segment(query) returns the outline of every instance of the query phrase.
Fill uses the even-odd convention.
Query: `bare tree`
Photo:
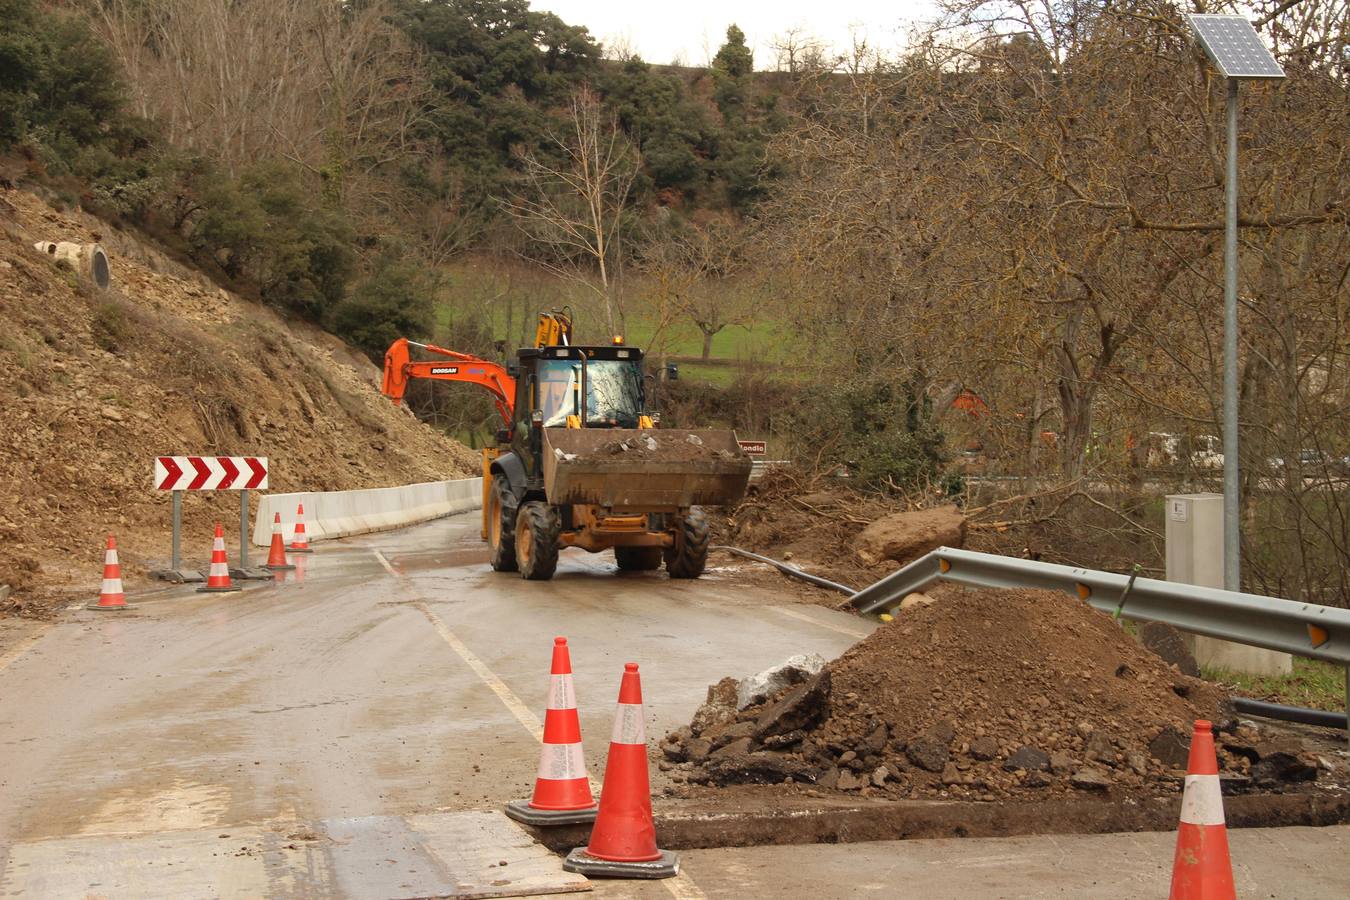
[[[353,5],[335,0],[238,0],[227,4],[194,0],[85,0],[93,17],[124,65],[136,110],[161,123],[170,144],[220,160],[231,174],[265,159],[286,158],[324,180],[325,190],[351,211],[377,209],[402,203],[383,171],[421,151],[414,134],[427,98],[428,82],[421,73],[420,62],[400,30],[390,20],[392,9],[388,0]]]
[[[641,255],[641,268],[656,281],[661,309],[694,324],[702,336],[702,360],[710,359],[713,338],[728,327],[747,324],[752,319],[752,310],[742,295],[750,289],[748,285],[735,283],[734,278],[743,263],[744,230],[733,224],[714,222],[702,227],[692,225],[665,230],[648,238]]]
[[[571,97],[565,133],[549,132],[540,150],[520,150],[517,155],[524,171],[520,188],[502,203],[527,239],[529,257],[551,271],[586,287],[601,302],[609,333],[616,333],[623,320],[619,289],[621,227],[629,195],[640,165],[639,155],[614,118],[603,110],[599,97],[587,86]]]

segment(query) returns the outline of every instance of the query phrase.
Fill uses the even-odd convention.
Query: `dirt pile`
[[[992,800],[1018,795],[1081,791],[1141,794],[1175,792],[1185,767],[1192,721],[1206,717],[1225,727],[1232,721],[1225,695],[1214,685],[1182,675],[1138,644],[1112,620],[1064,594],[1036,591],[953,591],[936,603],[916,607],[878,630],[805,683],[790,687],[763,703],[736,710],[736,680],[716,684],[690,726],[668,734],[663,749],[668,759],[681,764],[684,780],[717,785],[752,782],[812,784],[819,788],[895,797],[947,797]],[[1220,765],[1235,784],[1251,778],[1295,780],[1316,776],[1316,764],[1291,747],[1266,748],[1274,757],[1265,770],[1259,735],[1247,730],[1221,738]]]
[[[659,432],[647,432],[640,435],[604,443],[593,452],[582,457],[600,458],[647,459],[674,462],[683,462],[705,460],[728,460],[736,458],[736,454],[724,449],[716,449],[707,445],[698,435],[687,433],[676,435],[664,435]]]
[[[964,536],[964,520],[954,506],[915,510],[875,496],[857,493],[840,484],[806,477],[801,471],[785,467],[771,468],[737,507],[714,518],[714,541],[786,561],[807,571],[856,589],[863,588],[938,545],[959,546]],[[819,591],[821,601],[834,606],[840,601],[838,593]]]
[[[236,454],[269,456],[271,492],[367,488],[462,476],[476,470],[476,456],[380,397],[377,369],[330,335],[287,322],[266,309],[226,292],[131,235],[81,213],[59,213],[33,194],[0,190],[0,419],[5,443],[0,455],[0,583],[14,586],[10,609],[40,609],[41,592],[62,583],[97,588],[104,535],[116,531],[125,573],[130,580],[169,555],[169,497],[151,488],[152,457],[167,454]],[[100,241],[112,257],[112,289],[102,292],[32,249],[38,239]],[[235,521],[237,494],[190,494],[185,503],[185,553],[190,559],[206,556],[212,520]]]

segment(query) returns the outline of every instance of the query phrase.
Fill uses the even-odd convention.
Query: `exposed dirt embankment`
[[[97,587],[104,535],[116,532],[126,573],[130,578],[169,554],[169,497],[151,489],[152,458],[165,454],[267,455],[271,462],[270,491],[357,489],[457,477],[476,471],[476,456],[379,396],[377,369],[330,335],[287,322],[269,310],[230,294],[135,238],[82,213],[59,213],[33,194],[0,190],[0,523],[0,583],[14,585],[10,609],[34,611],[44,594],[61,585]],[[33,249],[41,239],[101,242],[111,256],[113,287],[103,293]],[[207,554],[211,522],[237,520],[237,494],[192,494],[185,504],[185,554],[190,559]]]

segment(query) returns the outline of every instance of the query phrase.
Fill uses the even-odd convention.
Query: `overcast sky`
[[[724,40],[727,25],[735,23],[743,30],[754,53],[756,69],[773,68],[774,54],[768,48],[774,36],[796,26],[839,47],[848,47],[851,29],[856,28],[867,35],[869,44],[889,49],[903,45],[907,25],[932,13],[928,0],[811,0],[748,0],[678,0],[662,3],[631,0],[532,0],[531,8],[552,11],[569,24],[586,26],[594,37],[609,46],[616,40],[625,41],[646,61],[662,65],[680,59],[688,65],[705,65]]]

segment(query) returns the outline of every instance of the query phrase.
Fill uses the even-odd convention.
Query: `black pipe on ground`
[[[723,545],[715,545],[708,549],[713,550],[720,550],[773,566],[784,574],[807,582],[820,587],[836,591],[851,596],[857,593],[854,589],[818,576],[813,575],[783,562],[779,561],[737,548]]]
[[[1340,730],[1347,730],[1347,717],[1345,713],[1341,713],[1277,704],[1246,698],[1234,697],[1233,706],[1236,712],[1284,721]]]

